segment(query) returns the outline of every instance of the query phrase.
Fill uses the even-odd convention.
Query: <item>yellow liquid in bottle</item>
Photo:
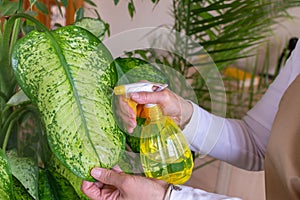
[[[163,180],[169,183],[176,184],[183,184],[190,178],[192,171],[194,165],[192,155],[185,138],[183,134],[180,129],[174,121],[168,117],[162,115],[159,106],[154,106],[156,107],[146,108],[147,116],[149,116],[147,119],[146,124],[142,129],[141,141],[140,146],[140,152],[141,162],[146,176],[149,177],[158,179]]]

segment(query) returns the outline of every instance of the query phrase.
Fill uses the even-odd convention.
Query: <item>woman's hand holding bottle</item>
[[[158,104],[160,107],[164,115],[169,116],[182,130],[189,121],[191,117],[193,112],[193,108],[192,104],[188,101],[177,95],[167,88],[163,90],[158,92],[139,92],[130,94],[130,99],[138,104],[138,106],[145,104]],[[137,115],[130,105],[129,105],[127,100],[125,101],[123,97],[119,97],[118,108],[118,115],[122,120],[128,133],[132,133],[136,125],[136,115]],[[137,111],[141,110],[138,107]]]

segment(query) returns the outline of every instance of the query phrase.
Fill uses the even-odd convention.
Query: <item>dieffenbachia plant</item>
[[[33,31],[18,41],[15,46],[12,53],[12,64],[16,79],[25,93],[38,108],[42,116],[46,129],[49,145],[52,151],[63,164],[71,171],[79,177],[86,180],[93,180],[90,174],[90,170],[96,166],[110,168],[116,164],[124,149],[125,140],[124,136],[120,131],[115,122],[112,114],[110,94],[115,81],[114,72],[111,64],[112,58],[110,53],[97,37],[85,29],[77,26],[67,26],[59,28],[53,31],[48,30],[39,25],[44,31]]]

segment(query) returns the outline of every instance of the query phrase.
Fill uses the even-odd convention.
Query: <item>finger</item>
[[[139,104],[162,104],[166,101],[167,93],[166,94],[167,89],[164,90],[160,92],[146,92],[132,93],[131,95],[131,99]]]
[[[126,132],[130,134],[133,133],[135,127],[136,127],[135,123],[136,125],[135,121],[131,121],[130,124],[126,124],[125,126],[126,128]]]
[[[132,104],[132,107],[129,105],[128,101],[129,102],[128,100],[120,99],[119,102],[119,106],[118,110],[126,116],[124,117],[130,118],[134,118],[136,117],[133,108],[132,108],[134,106],[132,102],[131,104]],[[129,101],[131,102],[133,101]]]
[[[118,173],[123,173],[122,169],[117,165],[116,165],[111,169],[114,171]]]
[[[125,179],[126,175],[122,173],[115,172],[115,171],[102,168],[93,168],[91,172],[91,175],[97,180],[105,184],[111,185],[116,187],[119,188]]]
[[[102,189],[101,196],[103,200],[116,200],[120,199],[120,191],[116,189],[116,187],[109,185],[104,185],[104,187]]]
[[[129,118],[126,114],[120,113],[119,116],[120,117],[120,121],[117,121],[120,128],[124,131],[130,133],[132,133],[134,128],[136,127],[136,119],[134,118]]]
[[[92,182],[84,181],[82,181],[81,190],[85,195],[91,199],[96,199],[100,197],[100,191],[98,187]]]
[[[127,132],[128,133],[132,133],[137,124],[136,123],[136,119],[134,118],[129,118],[125,115],[123,114],[118,115],[120,116],[120,120],[117,120],[118,125],[122,130],[123,131]]]
[[[119,101],[118,102],[114,108],[116,112],[115,113],[117,118],[116,119],[117,122],[119,127],[124,131],[130,133],[132,133],[134,128],[136,127],[136,115],[134,111],[123,98],[119,97],[117,101]]]
[[[98,188],[100,189],[103,188],[104,184],[100,182],[94,182],[94,185]]]

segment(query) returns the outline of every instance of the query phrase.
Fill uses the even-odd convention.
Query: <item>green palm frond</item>
[[[288,8],[294,7],[300,5],[300,1],[294,0],[281,1],[263,0],[242,0],[238,1],[218,0],[211,0],[207,1],[199,0],[173,0],[173,11],[175,20],[174,29],[179,32],[183,32],[205,48],[206,50],[215,61],[222,61],[217,64],[219,69],[221,69],[233,61],[245,56],[240,53],[245,54],[262,42],[271,34],[272,25],[276,24],[280,18],[291,17],[287,11]],[[191,49],[187,49],[188,53]],[[192,51],[194,53],[198,52]]]

